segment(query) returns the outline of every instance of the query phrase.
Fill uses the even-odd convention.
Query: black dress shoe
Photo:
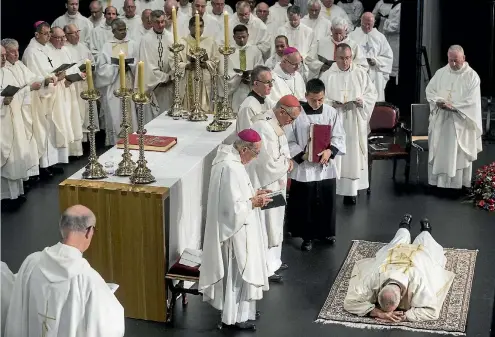
[[[429,231],[427,232],[431,233],[432,227],[428,219],[426,218],[425,218],[420,221],[421,227],[421,232],[425,231]]]
[[[251,331],[255,331],[256,329],[256,328],[255,324],[251,323],[246,321],[246,322],[237,323],[233,326],[237,329],[240,330]]]
[[[279,269],[278,270],[278,271],[282,271],[287,269],[289,268],[287,264],[286,263],[282,263]]]
[[[64,172],[64,168],[59,166],[52,166],[48,169],[54,174],[63,174]]]
[[[261,315],[260,311],[256,311],[255,315],[255,319],[259,319]]]
[[[45,179],[43,180],[49,179],[53,177],[53,173],[47,168],[40,168],[40,179]]]
[[[328,244],[329,244],[333,245],[335,242],[336,241],[335,236],[330,236],[332,237],[325,237],[322,241]]]
[[[408,214],[405,214],[402,219],[400,223],[399,224],[399,228],[405,228],[409,230],[411,229],[411,227],[412,215]]]
[[[357,201],[356,200],[356,196],[344,196],[343,201],[344,205],[356,205]]]
[[[276,283],[282,283],[283,279],[281,275],[275,274],[269,277],[268,278],[269,282]]]
[[[301,250],[304,251],[310,251],[312,248],[312,241],[310,240],[304,240],[301,246]]]

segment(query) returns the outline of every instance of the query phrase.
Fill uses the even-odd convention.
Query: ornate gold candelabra
[[[232,124],[231,122],[221,121],[218,118],[218,109],[217,104],[218,100],[217,81],[216,83],[217,76],[213,76],[212,79],[212,87],[214,88],[213,93],[213,110],[214,118],[213,122],[208,125],[206,129],[210,132],[219,132],[224,131]],[[217,74],[217,71],[218,65],[219,64],[215,63],[215,74]]]
[[[124,138],[124,152],[122,155],[122,161],[118,165],[118,167],[115,173],[116,176],[130,176],[133,172],[136,166],[136,163],[132,161],[132,157],[130,153],[129,146],[129,131],[131,127],[129,120],[128,108],[128,104],[129,100],[132,95],[133,91],[132,89],[124,88],[120,88],[114,92],[114,96],[121,98],[122,120],[121,126],[122,128],[119,137]]]
[[[218,114],[218,120],[226,120],[235,119],[236,117],[229,101],[229,97],[228,82],[230,78],[228,74],[228,64],[229,56],[235,52],[235,48],[219,47],[219,51],[224,57],[224,95],[221,109]]]
[[[187,114],[187,111],[183,110],[182,107],[179,90],[180,86],[180,79],[183,73],[179,67],[179,53],[185,48],[183,44],[175,43],[170,46],[170,50],[174,55],[174,103],[170,110],[169,109],[168,115],[172,117],[176,120],[180,119],[183,115]]]
[[[194,91],[195,89],[194,105],[193,109],[190,111],[188,119],[190,121],[204,121],[208,119],[206,112],[202,109],[201,104],[200,90],[202,78],[202,74],[200,62],[202,57],[206,54],[206,50],[200,47],[196,47],[193,52],[195,59],[195,86]]]
[[[89,107],[89,127],[88,125],[90,147],[89,162],[86,166],[82,176],[85,179],[99,179],[106,178],[107,175],[102,166],[98,161],[98,156],[96,155],[95,140],[95,132],[96,128],[95,121],[94,104],[101,96],[99,91],[93,89],[91,90],[86,90],[81,93],[81,98],[88,101]]]
[[[151,170],[147,166],[147,161],[145,160],[144,147],[144,135],[146,134],[146,130],[144,128],[144,117],[143,106],[150,103],[151,99],[150,94],[136,92],[132,95],[132,99],[138,108],[138,128],[137,133],[139,136],[139,158],[137,162],[137,166],[134,171],[130,177],[130,179],[133,184],[146,184],[154,182],[155,180],[154,176],[151,174]]]

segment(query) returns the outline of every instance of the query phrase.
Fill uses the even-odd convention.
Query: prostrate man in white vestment
[[[305,96],[305,82],[299,70],[302,64],[302,57],[296,48],[292,47],[289,47],[284,50],[282,61],[278,63],[272,71],[272,76],[274,80],[272,89],[269,97],[273,102],[277,102],[282,97],[286,95],[294,95],[300,100],[304,100]]]
[[[120,52],[124,53],[126,59],[134,59],[134,61],[125,67],[126,71],[125,78],[126,88],[134,88],[135,70],[138,60],[139,47],[138,43],[127,37],[126,25],[122,20],[117,19],[112,22],[112,30],[115,37],[106,43],[98,57],[98,61],[96,69],[95,86],[101,90],[102,98],[102,107],[103,105],[106,136],[106,145],[115,145],[119,138],[122,121],[121,99],[114,95],[114,91],[120,88],[120,71],[119,64],[112,63],[112,59],[118,60]],[[130,133],[137,131],[137,117],[134,102],[130,101],[128,107],[128,116],[131,128]]]
[[[354,265],[346,297],[344,301],[344,310],[359,316],[370,316],[383,323],[395,323],[403,321],[417,322],[434,320],[438,319],[444,302],[454,279],[455,274],[445,269],[446,259],[442,246],[437,243],[431,235],[432,226],[426,218],[421,221],[421,232],[412,243],[410,233],[412,216],[406,213],[399,225],[399,229],[392,241],[380,249],[373,258],[368,258],[357,261]]]
[[[270,58],[266,60],[265,65],[266,66],[273,70],[277,64],[281,62],[283,57],[283,53],[285,49],[289,46],[287,37],[282,35],[278,35],[274,40],[275,48],[275,52]]]
[[[145,119],[146,123],[157,117],[159,113],[169,110],[173,103],[173,81],[171,81],[173,63],[168,62],[173,59],[172,52],[168,49],[173,43],[173,36],[164,29],[166,20],[164,12],[160,10],[156,10],[151,12],[152,29],[142,37],[139,47],[139,60],[144,61],[145,79],[146,90],[152,92],[158,104],[158,110],[149,105],[145,107]]]
[[[363,14],[361,21],[361,27],[359,27],[349,34],[349,38],[359,45],[363,54],[366,58],[369,66],[369,74],[373,83],[374,83],[378,93],[378,97],[377,101],[385,101],[385,88],[390,76],[392,70],[393,56],[392,50],[384,35],[374,28],[375,19],[373,13],[367,12]]]
[[[345,19],[349,26],[349,32],[353,30],[354,28],[352,24],[350,19],[344,9],[336,5],[334,0],[321,0],[322,7],[321,12],[322,15],[332,23],[334,19],[339,18]]]
[[[125,14],[119,18],[126,23],[127,30],[127,35],[134,40],[138,40],[140,36],[140,28],[142,24],[141,16],[136,14],[136,5],[134,0],[125,0],[123,9]]]
[[[110,6],[110,7],[105,8],[104,14],[105,18],[105,22],[100,26],[96,27],[92,30],[91,35],[89,39],[89,46],[92,53],[96,61],[99,53],[100,53],[104,44],[108,41],[113,38],[111,23],[117,18],[117,11],[115,7]]]
[[[273,82],[271,71],[268,67],[262,66],[257,66],[252,71],[250,80],[252,89],[240,106],[237,114],[236,129],[239,132],[245,129],[251,128],[253,123],[252,119],[256,116],[272,108],[273,102],[268,97],[270,93]]]
[[[348,37],[349,26],[346,20],[338,17],[332,21],[330,30],[331,32],[331,36],[327,36],[321,39],[312,45],[311,49],[306,59],[306,64],[309,70],[308,79],[321,78],[321,75],[330,68],[335,61],[337,49],[337,45],[344,43],[350,46],[352,51],[353,63],[354,65],[362,67],[367,71],[369,67],[366,59],[358,44]]]
[[[482,133],[482,117],[480,87],[480,79],[478,75],[465,60],[464,52],[461,46],[455,45],[448,49],[448,60],[449,64],[437,71],[426,88],[426,97],[430,105],[429,132],[429,163],[428,168],[429,184],[442,188],[460,189],[471,186],[472,170],[472,164],[477,158],[478,153],[482,151],[481,137]]]
[[[281,98],[276,104],[274,108],[254,117],[252,129],[258,132],[263,140],[261,149],[256,159],[246,166],[252,184],[255,189],[278,191],[286,198],[287,173],[293,169],[293,162],[291,158],[287,139],[283,128],[293,123],[298,117],[301,112],[301,107],[299,101],[295,96],[288,95]],[[284,229],[285,205],[268,209],[261,210],[261,222],[266,230],[267,240],[266,252],[267,268],[270,282],[282,282],[282,276],[277,272],[287,269],[288,265],[282,262],[281,257]]]
[[[318,0],[308,0],[308,15],[304,16],[301,20],[302,23],[312,29],[313,31],[315,42],[325,37],[329,36],[331,32],[330,29],[331,22],[323,15],[321,15],[321,2]]]
[[[0,266],[1,270],[1,277],[0,281],[1,287],[1,316],[0,321],[1,319],[1,327],[0,336],[5,337],[5,330],[6,320],[12,292],[15,280],[15,276],[8,267],[6,263],[1,262]]]
[[[235,43],[235,53],[230,55],[228,69],[230,78],[228,81],[228,86],[230,91],[232,110],[237,114],[240,106],[250,92],[250,79],[252,70],[257,66],[263,64],[262,54],[256,46],[249,44],[248,40],[249,36],[248,29],[245,25],[238,25],[234,27],[233,32]],[[224,63],[223,58],[220,58],[219,71],[218,91],[220,96],[223,97],[224,93],[223,86],[224,81],[223,77],[224,73]]]
[[[331,244],[335,243],[336,230],[336,178],[338,178],[338,170],[334,159],[346,154],[345,133],[342,123],[342,117],[332,106],[324,104],[325,96],[325,87],[320,79],[311,79],[306,86],[306,102],[302,104],[303,111],[290,128],[285,128],[291,156],[294,162],[294,168],[290,174],[291,182],[287,213],[287,228],[293,237],[302,237],[301,251],[311,251],[314,240],[318,240]],[[327,148],[318,154],[319,162],[309,161],[309,150],[310,128],[312,124],[330,126],[331,138]]]
[[[87,18],[80,14],[78,10],[79,8],[79,0],[67,0],[66,3],[67,12],[63,15],[58,18],[52,23],[52,27],[63,27],[69,24],[75,24],[80,31],[81,40],[85,43],[88,43],[89,36],[94,27],[92,22]]]
[[[268,190],[255,190],[244,167],[260,153],[262,142],[260,135],[251,128],[240,132],[233,145],[220,145],[212,166],[209,189],[206,222],[203,245],[202,262],[200,269],[199,290],[203,295],[203,299],[222,312],[222,324],[242,330],[255,330],[255,325],[248,321],[257,319],[256,301],[262,299],[264,291],[269,289],[265,252],[265,237],[260,218],[259,208],[267,205],[272,200],[267,196]]]
[[[90,17],[88,17],[89,21],[93,24],[93,28],[102,25],[100,24],[104,24],[105,19],[103,15],[103,10],[101,2],[97,0],[93,0],[95,1],[91,1],[89,8],[91,13]],[[89,41],[89,36],[88,38],[88,43]]]
[[[400,0],[393,0],[393,4],[391,8],[390,13],[388,17],[384,22],[383,27],[383,32],[389,43],[392,49],[394,59],[392,68],[391,77],[392,83],[398,84],[399,65],[400,53],[400,33],[401,11],[401,4]]]
[[[346,44],[341,44],[337,47],[336,62],[323,74],[321,78],[327,89],[326,94],[327,101],[334,106],[342,116],[346,137],[346,155],[337,157],[336,164],[341,177],[337,180],[336,193],[344,196],[344,204],[355,205],[358,190],[367,189],[369,185],[368,172],[368,134],[369,122],[377,97],[376,89],[367,73],[363,68],[355,66],[352,61],[352,54],[350,46]]]
[[[358,0],[341,0],[336,4],[340,7],[345,11],[348,16],[350,20],[350,22],[354,27],[358,27],[360,21],[361,15],[362,15],[364,10],[362,2]]]
[[[274,3],[274,5],[270,7],[270,14],[271,20],[275,23],[277,27],[280,27],[284,25],[289,21],[287,13],[288,9],[291,5],[289,0],[280,0]]]
[[[52,336],[77,337],[101,336],[110,337],[123,337],[125,332],[124,317],[124,309],[99,273],[93,269],[82,255],[88,248],[95,232],[96,218],[92,211],[81,205],[76,205],[69,208],[62,214],[59,225],[63,241],[30,255],[23,262],[16,277],[6,323],[5,336],[12,337]]]

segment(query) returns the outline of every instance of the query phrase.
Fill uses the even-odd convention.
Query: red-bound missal
[[[175,137],[158,136],[148,135],[144,135],[144,150],[149,151],[166,152],[176,144],[177,144],[177,138]],[[129,148],[135,150],[139,149],[139,136],[136,134],[130,134],[129,137]],[[120,139],[117,143],[117,148],[124,148],[124,139]]]
[[[308,161],[318,163],[316,162],[320,162],[321,157],[317,155],[330,147],[331,137],[331,125],[310,124],[310,131],[308,149]]]

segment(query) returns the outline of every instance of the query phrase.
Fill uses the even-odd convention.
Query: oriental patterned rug
[[[426,322],[405,322],[389,324],[384,324],[368,317],[359,317],[346,312],[342,306],[346,295],[351,275],[355,262],[365,258],[372,258],[385,243],[372,242],[359,240],[353,242],[347,257],[342,266],[336,278],[325,303],[319,314],[316,322],[327,324],[339,324],[355,328],[382,329],[396,329],[452,335],[466,335],[466,325],[475,266],[477,251],[471,250],[445,248],[445,253],[447,260],[446,269],[455,273],[454,281],[446,298],[438,320]]]

